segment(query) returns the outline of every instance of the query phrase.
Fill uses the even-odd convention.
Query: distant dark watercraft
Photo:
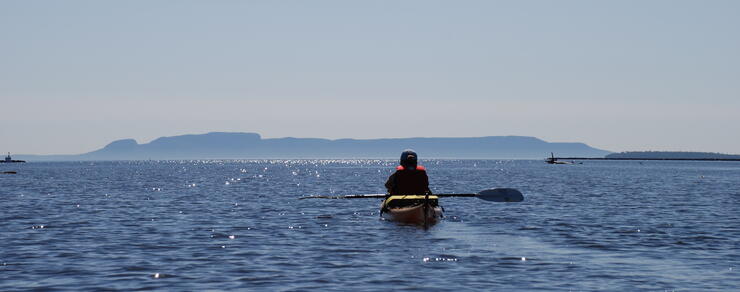
[[[12,160],[12,159],[9,152],[8,154],[4,160],[0,160],[0,163],[24,163],[27,161],[21,160]]]
[[[545,159],[545,162],[549,164],[573,164],[573,162],[563,161],[558,161],[557,158],[554,157],[554,153],[551,152],[551,157]]]

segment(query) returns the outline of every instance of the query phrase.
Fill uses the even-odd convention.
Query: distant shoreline
[[[639,159],[662,160],[740,160],[740,155],[705,152],[692,152],[670,151],[632,151],[628,152],[614,153],[605,156],[605,158],[616,159]]]
[[[578,142],[548,142],[534,137],[524,136],[494,136],[459,138],[441,137],[413,138],[361,139],[342,139],[334,140],[318,138],[272,138],[264,139],[257,133],[212,132],[204,134],[193,134],[158,138],[148,143],[140,144],[131,138],[113,141],[101,149],[77,155],[18,155],[28,161],[84,161],[107,160],[149,160],[254,159],[269,159],[275,157],[295,159],[357,159],[394,158],[405,149],[414,149],[420,154],[420,158],[490,159],[537,159],[548,153],[553,152],[569,156],[602,157],[612,152],[591,147],[586,144]]]
[[[740,161],[740,158],[735,159],[731,158],[610,158],[606,157],[602,158],[586,157],[556,157],[555,160],[610,160],[614,161],[621,160],[638,161],[636,160],[643,161]]]
[[[703,152],[690,152],[668,151],[632,151],[630,152],[625,152],[608,154],[604,157],[555,157],[554,160],[634,160],[677,161],[740,161],[740,155],[723,154],[719,153]]]

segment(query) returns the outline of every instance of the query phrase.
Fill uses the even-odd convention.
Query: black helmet
[[[409,149],[408,149],[401,153],[400,163],[402,167],[415,169],[417,165],[417,155],[413,150]]]

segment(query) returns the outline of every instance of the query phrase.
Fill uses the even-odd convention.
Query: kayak
[[[464,193],[460,194],[452,193],[439,193],[435,195],[395,195],[389,196],[386,194],[365,194],[336,196],[316,195],[301,197],[298,199],[341,199],[382,198],[384,199],[380,207],[380,215],[383,219],[397,222],[405,224],[410,224],[424,226],[425,228],[438,222],[443,216],[444,209],[438,203],[438,198],[443,197],[473,197],[487,201],[508,203],[521,202],[524,200],[523,194],[516,189],[510,188],[495,188],[481,191],[477,193]]]
[[[426,196],[422,195],[394,195],[386,198],[381,205],[381,217],[387,220],[393,221],[405,224],[428,226],[432,225],[438,222],[443,215],[443,208],[438,203],[438,197],[433,195]]]

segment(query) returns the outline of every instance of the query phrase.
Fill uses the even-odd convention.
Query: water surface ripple
[[[446,219],[428,230],[379,220],[377,199],[341,200],[297,200],[304,195],[382,193],[384,181],[394,168],[394,161],[376,160],[232,160],[228,161],[147,161],[36,163],[0,165],[0,171],[14,170],[18,173],[0,176],[0,291],[55,290],[149,290],[153,289],[186,290],[344,291],[353,290],[431,291],[476,290],[732,290],[740,286],[740,162],[686,162],[590,161],[577,165],[548,165],[540,161],[460,160],[425,160],[433,192],[468,193],[494,187],[514,187],[524,192],[525,202],[508,204],[487,202],[472,198],[445,198]]]

